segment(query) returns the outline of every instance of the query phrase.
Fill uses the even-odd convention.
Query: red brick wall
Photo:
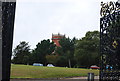
[[[52,40],[56,46],[60,47],[59,40]]]
[[[60,42],[60,38],[64,37],[62,36],[52,36],[52,40],[56,45],[56,46],[60,47],[59,40]]]

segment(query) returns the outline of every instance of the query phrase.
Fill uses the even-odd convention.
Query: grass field
[[[93,70],[87,69],[75,68],[71,68],[57,67],[47,67],[37,66],[23,65],[16,65],[12,64],[11,69],[11,78],[58,78],[67,77],[82,76],[87,76],[88,73],[91,72],[95,74],[96,75],[100,74],[99,73],[99,70]]]

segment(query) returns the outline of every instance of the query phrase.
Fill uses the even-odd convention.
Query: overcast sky
[[[37,43],[44,39],[51,39],[52,35],[52,33],[55,34],[59,33],[61,34],[65,34],[67,38],[68,36],[71,38],[75,37],[78,38],[84,37],[85,33],[88,31],[100,30],[99,29],[100,17],[99,13],[100,9],[100,0],[17,0],[16,7],[15,23],[14,32],[13,48],[15,48],[20,42],[21,41],[25,41],[30,43],[28,44],[32,47],[30,48],[33,49],[35,48]],[[108,1],[110,0],[104,0],[104,2]],[[116,1],[118,0],[113,0]]]

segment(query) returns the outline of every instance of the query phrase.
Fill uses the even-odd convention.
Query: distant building
[[[57,33],[59,34],[52,34],[52,40],[56,46],[60,47],[59,40],[60,42],[60,39],[65,37],[65,35],[64,35]]]

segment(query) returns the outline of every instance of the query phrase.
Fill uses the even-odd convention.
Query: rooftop
[[[65,36],[65,34],[63,35],[59,33],[57,34],[52,34],[52,38],[54,36]]]

